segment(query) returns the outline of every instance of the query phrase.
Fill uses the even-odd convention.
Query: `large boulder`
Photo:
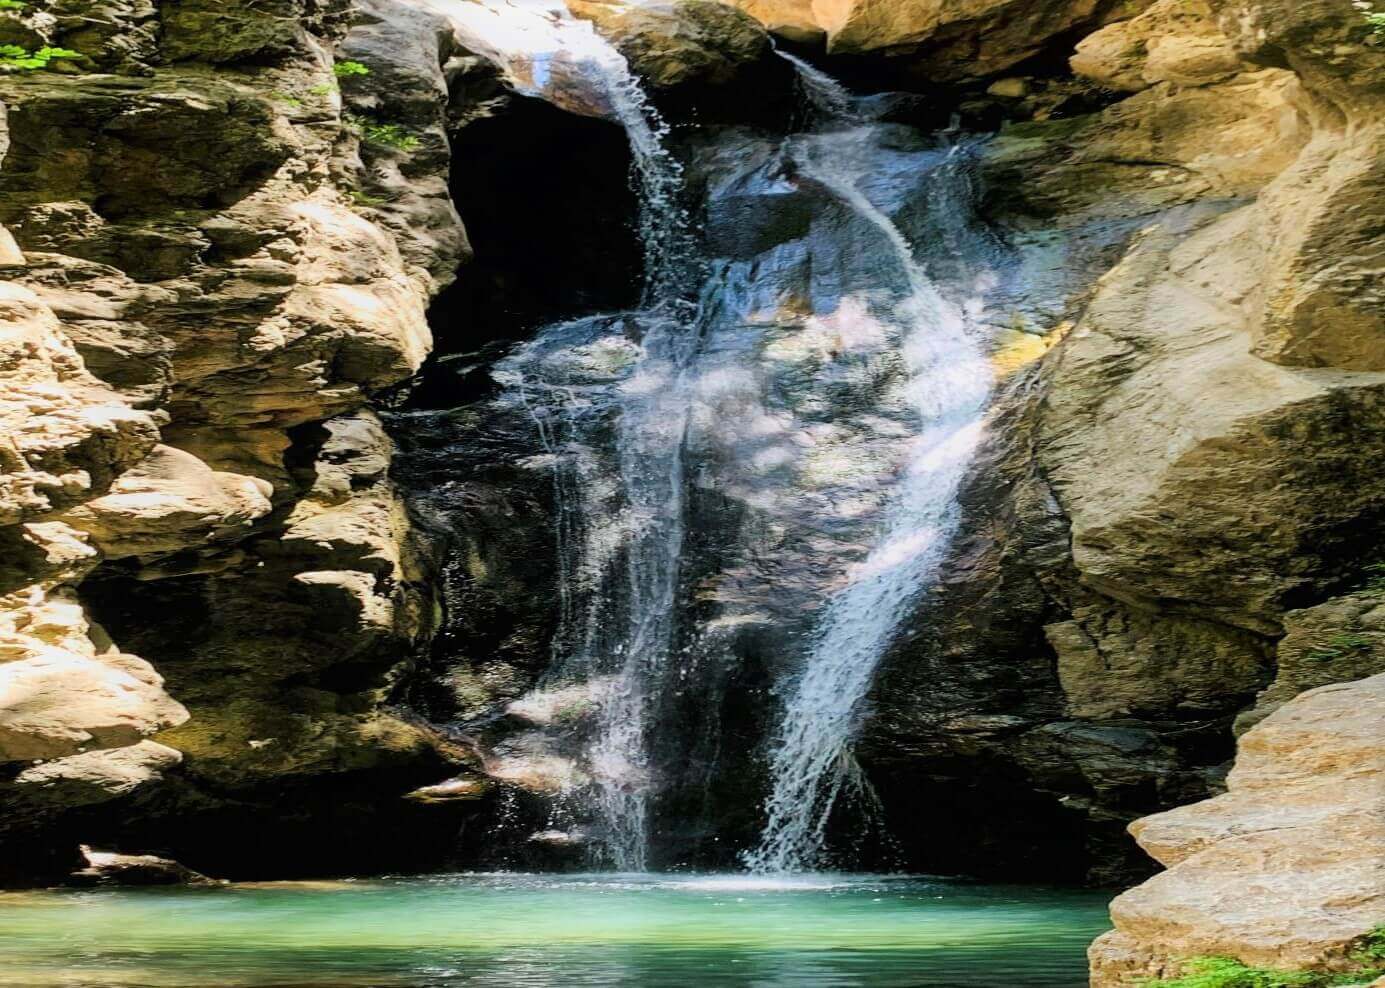
[[[729,0],[781,34],[797,40],[824,36],[830,54],[887,56],[908,63],[908,71],[931,81],[956,82],[994,76],[1047,50],[1072,34],[1139,11],[1149,0],[1069,0],[1060,3],[1023,0],[767,0]]]
[[[588,19],[621,50],[637,73],[657,87],[670,87],[695,82],[712,85],[730,83],[749,65],[770,54],[770,41],[764,29],[751,16],[713,0],[661,0],[651,3],[630,3],[619,0],[568,0],[568,7],[578,16]]]
[[[1169,869],[1116,899],[1110,907],[1115,930],[1098,939],[1090,950],[1093,988],[1117,988],[1146,978],[1175,976],[1189,959],[1211,955],[1234,958],[1254,967],[1348,971],[1361,965],[1350,957],[1354,942],[1379,926],[1385,910],[1385,676],[1319,688],[1291,701],[1243,737],[1225,795],[1138,821],[1130,828],[1140,845]]]

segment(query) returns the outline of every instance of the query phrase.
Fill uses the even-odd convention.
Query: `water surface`
[[[975,885],[920,878],[815,875],[784,879],[740,876],[550,876],[505,874],[232,886],[227,888],[16,893],[0,895],[0,985],[122,988],[344,986],[506,986],[548,988],[579,986],[755,986],[907,988],[1076,988],[1086,984],[1085,946],[1106,927],[1106,896],[1090,892]]]

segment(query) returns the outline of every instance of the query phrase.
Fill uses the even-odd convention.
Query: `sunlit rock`
[[[1289,969],[1351,970],[1354,966],[1346,957],[1353,941],[1377,927],[1385,910],[1380,849],[1385,842],[1385,676],[1321,688],[1292,700],[1244,736],[1223,796],[1138,821],[1130,828],[1142,846],[1169,869],[1116,899],[1111,906],[1115,928],[1091,947],[1094,987],[1126,985],[1136,977],[1173,975],[1186,958],[1211,955],[1234,957],[1250,965]]]

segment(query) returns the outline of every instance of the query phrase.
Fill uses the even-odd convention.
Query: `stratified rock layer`
[[[441,38],[409,53],[429,80],[393,142],[381,137],[375,69],[354,78],[359,109],[344,116],[331,53],[352,14],[349,4],[286,3],[68,4],[54,17],[27,6],[0,13],[7,31],[82,51],[78,73],[30,72],[0,76],[8,140],[0,170],[0,372],[0,543],[0,762],[30,762],[4,775],[0,881],[61,874],[79,841],[186,849],[210,870],[253,870],[256,826],[271,845],[286,801],[339,801],[318,779],[379,779],[379,817],[389,817],[410,788],[456,773],[460,754],[387,707],[433,617],[418,547],[387,474],[391,447],[363,405],[369,394],[416,371],[432,346],[424,307],[466,254],[465,236],[447,197]],[[305,832],[269,856],[266,873],[281,874],[298,851],[305,871],[340,866],[338,851],[316,856]],[[210,823],[181,831],[169,821],[191,815]],[[392,186],[409,192],[391,204],[377,193]],[[374,195],[358,190],[368,171]]]
[[[1291,970],[1351,970],[1350,944],[1385,922],[1385,675],[1356,682],[1320,687],[1288,703],[1244,736],[1223,796],[1139,820],[1130,828],[1142,847],[1169,869],[1116,899],[1110,907],[1115,928],[1091,946],[1092,986],[1106,988],[1140,983],[1141,978],[1176,976],[1183,960],[1208,955],[1233,957],[1249,965]]]

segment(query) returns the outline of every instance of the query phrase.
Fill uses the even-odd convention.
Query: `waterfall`
[[[831,122],[860,121],[861,117],[856,111],[854,98],[842,84],[807,61],[775,47],[775,54],[793,67],[799,92],[807,104],[818,116],[818,126]]]
[[[514,0],[464,5],[479,32],[499,16],[513,35],[540,39],[542,49],[510,57],[512,84],[548,99],[556,82],[563,99],[621,124],[629,143],[645,283],[636,307],[544,325],[488,368],[500,387],[446,422],[473,463],[499,461],[509,484],[552,485],[557,617],[547,671],[499,708],[458,725],[476,735],[492,777],[538,798],[516,815],[517,836],[558,832],[593,855],[590,864],[629,872],[671,866],[722,867],[734,858],[760,796],[769,822],[746,863],[761,871],[804,870],[822,861],[827,821],[842,792],[869,788],[850,754],[874,670],[931,579],[957,521],[956,492],[976,440],[990,372],[973,332],[979,276],[990,273],[990,245],[971,218],[966,150],[949,150],[909,127],[872,120],[840,84],[793,57],[811,128],[788,136],[736,128],[692,134],[681,161],[670,152],[669,132],[621,56],[585,23]],[[697,233],[684,207],[685,185],[703,193]],[[769,792],[752,791],[768,751]],[[460,500],[445,509],[464,527],[469,507]],[[462,656],[470,668],[487,665],[483,653]]]
[[[548,685],[587,683],[595,722],[579,754],[590,788],[606,863],[622,871],[646,870],[649,791],[652,773],[648,758],[649,706],[671,658],[678,611],[676,602],[685,523],[682,445],[688,417],[687,369],[698,347],[698,306],[689,293],[700,280],[690,220],[682,204],[683,169],[666,148],[668,130],[623,57],[585,23],[556,17],[563,59],[578,63],[628,137],[639,209],[638,230],[644,253],[645,281],[640,310],[611,317],[596,317],[548,327],[501,366],[496,376],[514,387],[533,413],[543,444],[552,456],[558,514],[560,623]],[[593,449],[613,446],[613,462],[593,466]],[[590,358],[590,365],[575,365],[574,352]]]
[[[909,397],[921,427],[870,554],[850,570],[821,615],[800,672],[784,696],[782,720],[773,741],[770,759],[771,791],[765,803],[767,820],[758,846],[744,858],[753,871],[767,872],[801,871],[819,865],[831,811],[844,787],[860,779],[850,751],[873,675],[886,649],[933,577],[959,519],[955,497],[979,438],[981,416],[989,392],[990,368],[979,343],[972,337],[964,311],[943,298],[897,225],[861,191],[871,164],[862,157],[860,134],[850,129],[809,136],[795,148],[793,158],[803,177],[820,183],[878,231],[880,244],[892,255],[908,287],[893,316],[905,330],[903,355],[907,365]],[[959,162],[951,162],[942,169],[942,207],[957,210],[967,207],[965,173]],[[837,109],[837,93],[815,73],[801,70],[805,91],[818,94],[824,108]]]

